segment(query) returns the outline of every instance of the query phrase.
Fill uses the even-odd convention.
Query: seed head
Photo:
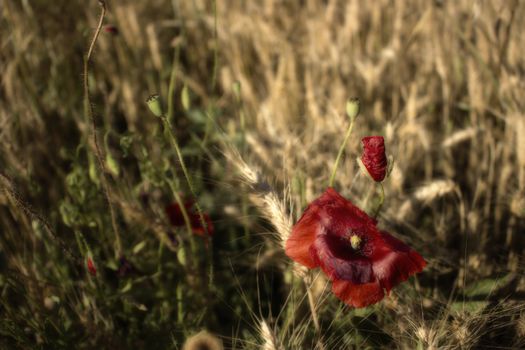
[[[146,101],[148,107],[153,114],[158,117],[162,117],[163,115],[163,111],[159,95],[157,94],[152,94]]]
[[[354,120],[358,115],[360,111],[360,102],[358,98],[351,98],[347,100],[346,107],[346,112],[348,117],[352,120]]]

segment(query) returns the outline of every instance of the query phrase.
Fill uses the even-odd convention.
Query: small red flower
[[[113,35],[118,35],[119,33],[119,31],[117,27],[113,25],[106,25],[103,29],[104,31]]]
[[[309,268],[320,267],[332,281],[332,290],[337,297],[348,305],[356,307],[364,307],[379,302],[385,295],[384,290],[389,293],[391,289],[425,267],[426,261],[414,250],[388,233],[378,229],[376,221],[332,188],[328,188],[322,195],[308,206],[299,220],[294,226],[285,248],[286,254],[295,261]]]
[[[381,136],[369,136],[362,139],[363,148],[363,152],[361,160],[366,169],[372,178],[377,182],[383,181],[386,175],[387,169],[387,160],[385,152],[384,138]]]
[[[193,210],[194,201],[188,200],[184,203],[185,210],[188,215],[192,230],[193,233],[200,236],[213,235],[214,231],[213,225],[208,214],[204,213],[203,212],[203,216],[206,227],[203,226],[199,213]],[[172,203],[165,208],[166,213],[172,225],[176,227],[185,227],[186,224],[184,218],[182,211],[178,203]]]
[[[96,276],[97,272],[97,270],[93,261],[91,258],[88,258],[87,261],[88,272],[93,276]]]

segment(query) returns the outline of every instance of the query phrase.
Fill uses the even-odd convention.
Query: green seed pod
[[[179,262],[182,266],[186,266],[187,264],[187,259],[185,250],[183,246],[181,246],[177,253],[177,257],[179,261]]]
[[[346,112],[348,117],[352,120],[354,120],[358,115],[360,111],[360,102],[358,98],[351,98],[347,100],[346,107]]]
[[[118,163],[108,151],[106,155],[106,160],[107,168],[110,173],[116,177],[118,177],[120,172]]]
[[[164,113],[161,105],[160,98],[158,94],[152,94],[146,101],[148,107],[153,114],[158,117],[162,117]]]
[[[98,169],[97,168],[96,162],[94,158],[91,153],[90,151],[88,154],[89,169],[88,172],[89,177],[94,184],[99,185]]]
[[[190,108],[191,101],[190,100],[190,92],[188,86],[185,84],[181,92],[181,102],[183,107],[185,111],[188,111]]]

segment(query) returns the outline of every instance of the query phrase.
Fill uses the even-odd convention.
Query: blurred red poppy
[[[285,248],[286,253],[291,259],[309,268],[320,267],[332,281],[332,290],[337,297],[350,306],[363,307],[379,302],[391,289],[425,267],[426,261],[414,250],[388,233],[378,229],[376,221],[332,188],[328,188],[322,195],[308,206],[299,220],[294,226]]]
[[[113,25],[107,25],[103,28],[104,30],[104,31],[113,35],[118,35],[119,33],[119,31],[117,27]]]
[[[190,200],[186,200],[184,204],[185,210],[188,216],[193,233],[200,236],[213,235],[214,231],[213,225],[208,214],[203,213],[203,217],[206,227],[203,226],[199,213],[193,210],[194,202]],[[186,224],[184,218],[181,208],[177,203],[173,203],[165,207],[166,213],[172,225],[176,227],[185,227]]]
[[[362,139],[363,149],[361,160],[366,169],[372,178],[377,182],[383,181],[386,175],[387,169],[387,160],[385,152],[384,138],[381,136],[369,136]]]
[[[87,262],[88,271],[92,276],[96,276],[97,272],[97,270],[92,259],[88,257]]]

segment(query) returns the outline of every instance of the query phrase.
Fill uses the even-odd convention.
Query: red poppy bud
[[[93,276],[96,276],[97,272],[97,270],[93,261],[91,258],[88,258],[87,261],[88,272]]]
[[[299,220],[294,226],[285,247],[286,254],[295,261],[309,268],[320,267],[332,282],[332,290],[337,297],[350,306],[363,307],[379,302],[390,290],[410,276],[421,271],[426,264],[425,260],[413,249],[388,233],[378,229],[376,220],[369,216],[351,202],[343,197],[332,188],[328,188],[319,198],[310,203]]]
[[[119,33],[119,31],[117,27],[113,25],[107,25],[104,27],[104,31],[113,35],[118,35]]]
[[[374,181],[379,182],[383,181],[386,175],[387,171],[387,158],[385,152],[384,138],[381,136],[371,136],[362,138],[363,149],[363,153],[361,159],[362,163],[371,177],[372,177]]]

